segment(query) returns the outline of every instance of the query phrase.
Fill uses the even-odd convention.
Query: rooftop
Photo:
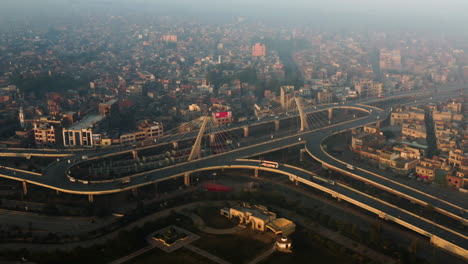
[[[68,128],[68,130],[78,130],[90,128],[93,125],[101,121],[104,117],[98,114],[93,114],[95,115],[89,115],[84,118],[78,122],[77,122]]]

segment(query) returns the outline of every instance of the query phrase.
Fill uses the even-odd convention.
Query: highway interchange
[[[316,107],[318,112],[332,107],[337,108],[359,108],[368,113],[366,116],[315,130],[307,131],[243,147],[224,153],[206,157],[196,160],[133,175],[130,182],[124,185],[119,181],[114,181],[91,184],[85,184],[78,182],[71,182],[66,176],[66,170],[84,161],[74,155],[71,165],[66,158],[55,163],[43,175],[6,167],[0,167],[0,177],[3,177],[34,184],[68,193],[85,194],[91,195],[112,193],[135,188],[171,178],[180,177],[188,173],[224,168],[253,168],[266,169],[259,167],[258,161],[246,161],[238,160],[297,145],[303,146],[311,156],[326,166],[382,188],[388,190],[422,204],[429,204],[439,211],[453,217],[457,218],[466,223],[467,219],[467,209],[442,200],[375,174],[359,168],[352,170],[346,168],[347,164],[329,155],[322,147],[321,142],[330,135],[342,131],[377,122],[384,119],[388,115],[388,111],[365,105],[350,102],[342,105],[332,105]],[[398,222],[404,222],[422,230],[429,237],[434,236],[450,242],[461,248],[462,255],[466,254],[468,248],[466,236],[435,224],[410,213],[341,185],[331,185],[326,187],[344,197],[348,197],[358,202],[385,213],[385,218]],[[302,179],[301,182],[317,188],[316,184],[304,179],[310,179],[310,173],[290,166],[281,166],[277,171],[278,173],[294,175]],[[88,157],[97,158],[105,154],[110,155],[109,151],[93,154]],[[444,97],[448,97],[450,93],[444,93]],[[273,120],[262,120],[262,122],[270,122]],[[131,148],[123,150],[131,151]]]

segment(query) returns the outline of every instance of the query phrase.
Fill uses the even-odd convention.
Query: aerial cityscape
[[[425,264],[468,263],[468,37],[466,30],[468,3],[461,1],[373,1],[367,0],[293,1],[289,2],[258,0],[222,3],[215,1],[88,0],[77,3],[65,0],[22,0],[0,3],[0,263],[320,263],[421,263]]]

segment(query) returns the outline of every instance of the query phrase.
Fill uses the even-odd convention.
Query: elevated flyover
[[[59,158],[70,157],[78,155],[87,155],[85,156],[100,158],[106,155],[112,155],[153,148],[160,145],[173,143],[176,140],[184,140],[192,138],[196,138],[197,134],[195,132],[179,139],[176,135],[169,134],[159,139],[157,143],[152,143],[147,145],[137,144],[122,146],[123,145],[105,147],[73,148],[71,149],[65,148],[0,148],[0,157],[26,158],[37,157],[52,157]],[[305,116],[314,112],[343,108],[363,110],[359,107],[354,107],[358,104],[363,104],[371,102],[383,102],[389,100],[414,96],[426,96],[430,94],[430,91],[419,91],[417,92],[406,92],[384,98],[368,98],[351,101],[342,104],[336,103],[318,105],[311,109],[305,112],[303,108],[300,99],[294,99],[298,108],[288,113],[277,113],[277,116],[266,116],[257,121],[251,121],[240,124],[236,124],[228,129],[230,131],[240,129],[249,129],[249,127],[258,126],[273,122],[279,122],[283,120],[292,118],[299,117],[301,122],[299,132],[308,131],[308,125]]]
[[[306,138],[307,142],[306,149],[310,156],[321,163],[326,167],[357,179],[364,182],[375,186],[379,188],[405,198],[409,200],[425,206],[431,206],[437,211],[448,216],[461,221],[464,225],[468,225],[468,211],[465,207],[451,203],[439,198],[403,184],[388,178],[358,167],[353,170],[346,168],[349,164],[329,154],[325,148],[323,143],[329,136],[346,131],[353,128],[357,128],[358,126],[353,127],[345,124],[337,124],[332,127],[325,128],[320,130]]]
[[[228,160],[221,163],[220,162],[212,163],[208,162],[202,167],[193,166],[189,172],[193,173],[198,172],[225,169],[250,169],[254,170],[256,175],[261,170],[280,174],[284,175],[297,184],[301,183],[326,193],[339,200],[343,200],[368,211],[384,219],[401,225],[430,239],[431,243],[446,250],[462,257],[468,260],[468,237],[464,234],[457,232],[393,205],[347,186],[338,182],[328,183],[318,183],[312,180],[315,174],[300,168],[284,164],[280,164],[277,168],[265,167],[261,165],[259,160],[243,159],[237,159],[235,160]],[[41,178],[42,176],[37,174],[33,174],[23,171],[15,170],[16,174],[25,173],[21,177]],[[132,186],[126,186],[121,190],[128,190],[136,187],[145,185],[145,183],[132,182]],[[90,189],[100,185],[96,184],[86,185],[75,183],[75,186],[88,186]],[[180,177],[185,176],[187,172],[179,172],[170,177]],[[11,170],[13,169],[4,167],[0,169],[0,174],[5,170]],[[102,193],[99,191],[88,191],[88,193]],[[83,193],[81,190],[77,193]]]

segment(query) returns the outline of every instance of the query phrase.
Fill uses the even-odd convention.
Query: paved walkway
[[[228,262],[214,255],[193,245],[189,244],[184,247],[194,252],[211,260],[216,263],[223,264],[230,264],[230,262]]]
[[[143,254],[148,251],[153,249],[155,247],[151,244],[147,246],[130,254],[116,260],[110,263],[113,264],[121,264],[126,262],[142,254]]]
[[[272,255],[276,250],[276,246],[274,246],[272,247],[264,252],[263,252],[256,257],[247,264],[255,264],[260,262],[266,259]]]

